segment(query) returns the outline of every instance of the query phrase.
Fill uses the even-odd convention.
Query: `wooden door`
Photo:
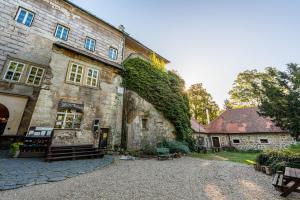
[[[214,147],[220,147],[220,144],[219,137],[212,137],[213,148]]]

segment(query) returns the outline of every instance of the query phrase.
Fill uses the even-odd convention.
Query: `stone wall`
[[[294,143],[294,139],[287,133],[255,133],[251,134],[232,134],[228,135],[220,134],[209,134],[208,136],[210,140],[210,146],[212,146],[212,142],[211,138],[214,137],[219,137],[220,142],[221,146],[227,146],[231,145],[241,150],[262,150],[268,148],[283,148],[289,146],[289,145]],[[266,144],[260,142],[260,139],[268,139],[268,143]],[[234,144],[233,141],[237,139],[241,142],[238,144]]]
[[[146,145],[146,144],[155,145],[164,138],[175,139],[175,127],[164,117],[162,113],[156,110],[153,105],[148,102],[142,98],[136,93],[127,89],[125,96],[126,96],[125,113],[126,126],[127,138],[127,149],[140,149]]]
[[[31,126],[37,126],[54,127],[58,110],[58,105],[60,101],[78,104],[83,104],[83,117],[80,130],[71,130],[55,129],[53,143],[55,145],[82,144],[92,144],[97,143],[98,138],[94,138],[92,131],[93,120],[99,117],[101,124],[101,128],[108,128],[110,137],[109,145],[119,145],[121,141],[123,94],[117,93],[121,83],[121,77],[118,70],[64,49],[54,47],[51,60],[47,74],[48,78],[46,87],[41,90],[31,121]],[[67,73],[70,63],[77,63],[83,66],[87,66],[99,70],[100,75],[99,80],[99,85],[96,87],[92,87],[68,83],[66,80]]]
[[[237,135],[230,135],[230,139],[232,143],[232,145],[239,149],[245,150],[248,149],[256,149],[260,150],[271,147],[274,148],[283,148],[288,146],[294,142],[294,139],[287,133],[268,133],[266,134],[249,134],[243,135],[245,134]],[[262,144],[259,139],[268,139],[269,144]],[[238,139],[240,140],[240,144],[233,144],[233,139]]]

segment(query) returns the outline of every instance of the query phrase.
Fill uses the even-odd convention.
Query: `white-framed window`
[[[82,113],[79,112],[75,110],[70,109],[67,109],[57,112],[57,116],[55,126],[55,128],[62,129],[80,129],[82,117]]]
[[[95,51],[96,42],[97,41],[91,38],[87,37],[85,41],[85,48],[91,51]]]
[[[35,14],[32,12],[24,8],[21,7],[20,6],[16,15],[15,20],[19,23],[26,25],[28,27],[30,27],[33,21],[34,17]]]
[[[118,50],[116,48],[110,47],[109,50],[109,58],[112,60],[117,60],[118,54]]]
[[[96,87],[97,85],[99,73],[99,70],[91,68],[88,68],[87,73],[86,84],[90,86]]]
[[[82,79],[83,71],[83,66],[76,64],[73,63],[73,65],[72,63],[69,70],[71,71],[69,72],[68,81],[70,81],[76,83],[81,83]]]
[[[18,62],[14,61],[10,61],[5,74],[4,79],[5,80],[17,82],[19,82],[21,78],[23,71],[25,67],[25,64],[23,63]]]
[[[41,82],[44,72],[44,69],[39,67],[31,66],[29,74],[27,80],[27,84],[39,86]]]
[[[67,41],[68,37],[68,36],[70,29],[66,27],[59,24],[58,23],[56,29],[55,33],[55,37],[61,39],[65,41]]]
[[[261,138],[260,141],[261,144],[269,144],[269,140],[265,138]]]
[[[233,139],[233,144],[240,144],[240,139]]]

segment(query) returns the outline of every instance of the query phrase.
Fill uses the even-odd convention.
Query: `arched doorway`
[[[0,137],[4,132],[9,116],[9,112],[7,108],[2,104],[0,104]]]

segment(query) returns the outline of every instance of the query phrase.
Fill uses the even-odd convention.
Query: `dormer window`
[[[118,54],[118,50],[116,48],[110,47],[109,50],[109,58],[112,60],[117,60]]]
[[[28,10],[21,7],[19,7],[17,14],[15,18],[15,20],[19,23],[26,25],[28,27],[30,27],[34,18],[34,13]]]
[[[87,37],[85,41],[85,48],[91,51],[95,51],[96,40],[95,40],[91,38]]]
[[[59,24],[58,24],[56,28],[55,35],[55,37],[61,39],[65,41],[67,41],[68,37],[68,36],[70,29],[66,27]]]

